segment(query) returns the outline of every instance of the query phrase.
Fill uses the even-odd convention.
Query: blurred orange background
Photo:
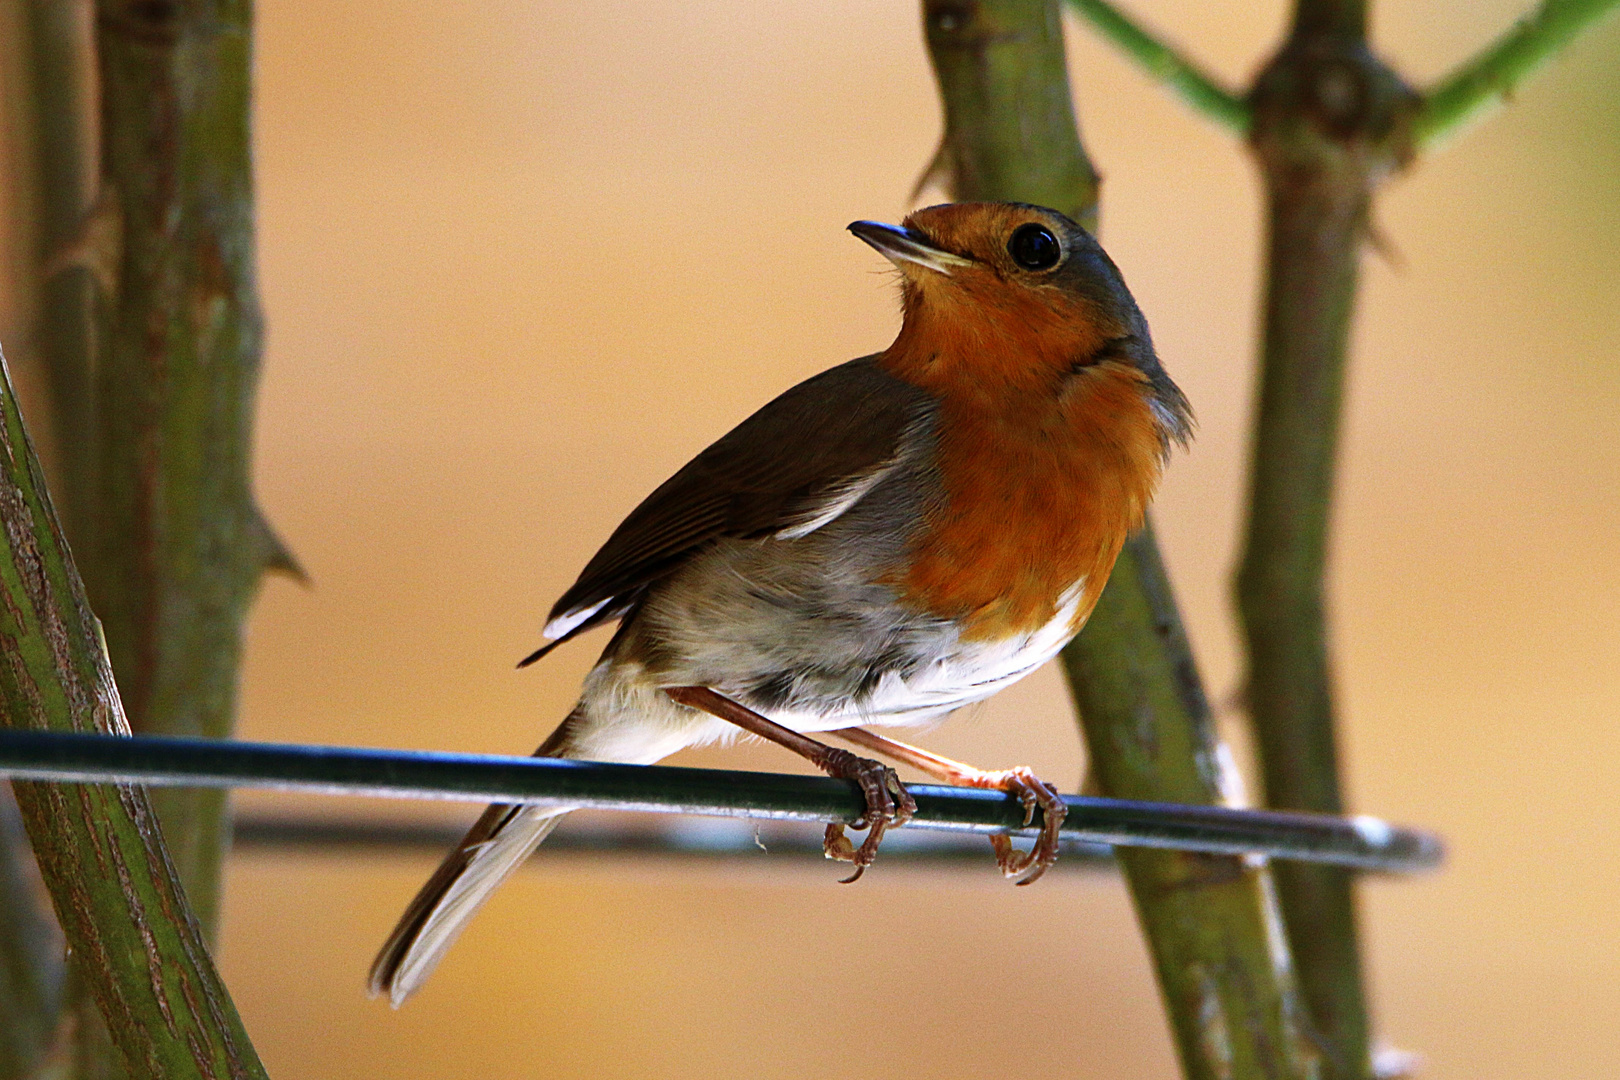
[[[261,501],[314,579],[313,589],[269,580],[251,624],[240,729],[244,738],[525,753],[564,715],[598,646],[581,643],[520,674],[546,609],[626,511],[693,453],[793,381],[889,343],[898,309],[881,259],[842,231],[856,217],[896,220],[939,135],[939,112],[914,4],[497,0],[259,0],[257,118],[261,285],[269,323],[256,467]],[[1350,793],[1358,810],[1440,829],[1452,846],[1444,873],[1363,889],[1372,995],[1380,1031],[1436,1080],[1620,1076],[1620,722],[1620,20],[1587,36],[1499,112],[1386,188],[1376,224],[1398,257],[1368,256],[1355,338],[1331,585]],[[221,963],[264,1061],[274,1077],[963,1076],[1001,1072],[1169,1079],[1176,1066],[1128,899],[1115,877],[1066,873],[1017,891],[996,878],[988,853],[980,870],[877,869],[847,889],[833,866],[543,858],[495,897],[420,996],[398,1013],[363,996],[365,965],[432,860],[349,856],[239,856],[230,863]],[[1238,538],[1253,370],[1260,231],[1257,181],[1240,145],[1167,96],[1078,25],[1070,25],[1070,59],[1086,143],[1105,175],[1102,236],[1151,321],[1160,353],[1199,411],[1199,439],[1174,461],[1156,514],[1211,694],[1229,701],[1240,675],[1227,589]],[[1072,790],[1083,764],[1063,686],[1050,668],[922,741],[987,767],[1025,762]],[[1376,44],[1411,80],[1429,82],[1509,25],[1530,0],[1375,4]],[[1166,0],[1131,5],[1237,86],[1282,33],[1284,4]],[[750,746],[682,755],[676,763],[791,770],[784,752]],[[321,801],[325,811],[426,812]],[[288,799],[242,797],[245,808],[287,810]],[[19,334],[14,289],[0,325]]]

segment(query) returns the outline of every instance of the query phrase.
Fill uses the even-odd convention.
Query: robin
[[[1054,789],[1025,770],[979,771],[864,728],[925,724],[1016,682],[1052,657],[1083,627],[1129,532],[1140,525],[1172,445],[1190,437],[1191,408],[1157,360],[1146,323],[1112,261],[1088,233],[1056,211],[1024,204],[964,203],[921,209],[896,226],[860,220],[848,228],[900,270],[904,324],[888,350],[834,367],[786,391],[694,458],[632,511],[553,608],[543,634],[550,640],[519,667],[596,626],[618,624],[573,710],[536,752],[540,756],[643,764],[744,730],[794,749],[834,776],[858,781],[865,794],[867,835],[857,849],[838,826],[828,826],[826,853],[854,864],[853,881],[870,865],[886,829],[916,810],[892,768],[808,737],[824,731],[948,782],[1007,790],[1043,814],[1041,835],[1028,853],[992,837],[1001,870],[1025,885],[1053,863],[1064,806]],[[494,804],[414,898],[372,966],[370,988],[400,1005],[423,982],[478,906],[549,835],[566,809]]]

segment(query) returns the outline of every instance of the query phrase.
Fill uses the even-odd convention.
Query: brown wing
[[[702,452],[644,500],[616,530],[548,615],[548,626],[559,642],[624,614],[650,583],[667,574],[716,537],[803,536],[832,520],[857,501],[894,463],[911,428],[931,411],[935,400],[921,389],[882,372],[870,357],[848,362],[804,381],[773,400]],[[549,651],[550,645],[524,662],[528,663]]]

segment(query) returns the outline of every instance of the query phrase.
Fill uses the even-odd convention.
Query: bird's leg
[[[855,871],[844,883],[857,881],[875,857],[879,845],[888,827],[904,825],[916,812],[916,805],[892,768],[837,747],[828,746],[777,723],[705,686],[666,688],[666,694],[677,703],[706,712],[801,755],[834,778],[855,781],[860,785],[866,801],[865,815],[855,826],[869,829],[859,849],[850,843],[841,824],[828,824],[824,836],[824,853],[830,858],[854,863]]]
[[[932,777],[953,785],[1006,791],[1017,796],[1025,808],[1025,828],[1031,824],[1037,805],[1042,811],[1042,831],[1029,853],[1019,853],[1005,834],[991,834],[989,838],[995,851],[998,865],[1006,877],[1018,879],[1017,884],[1026,886],[1042,876],[1057,859],[1060,828],[1067,812],[1067,806],[1055,788],[1038,778],[1026,767],[986,771],[877,734],[864,728],[853,727],[832,731],[834,735],[896,761],[912,766]]]

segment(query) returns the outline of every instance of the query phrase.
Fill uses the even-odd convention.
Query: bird
[[[856,848],[838,825],[827,826],[825,853],[854,864],[853,882],[872,863],[883,834],[916,810],[893,768],[811,737],[825,732],[949,782],[1005,790],[1024,801],[1027,826],[1041,809],[1043,830],[1028,853],[992,836],[1001,871],[1026,885],[1055,861],[1064,804],[1054,788],[1023,768],[981,771],[868,729],[928,725],[1019,680],[1053,657],[1086,623],[1129,532],[1139,527],[1174,446],[1191,438],[1191,406],[1158,360],[1147,324],[1116,266],[1090,234],[1060,212],[1029,204],[968,202],[920,208],[898,226],[859,220],[847,229],[891,261],[901,284],[902,327],[888,349],[828,369],[785,391],[692,459],[629,513],[550,611],[540,647],[519,668],[593,628],[617,624],[572,710],[535,753],[539,756],[643,764],[747,731],[797,751],[831,775],[857,781],[866,799],[866,839]],[[397,1007],[422,985],[481,903],[522,863],[568,811],[557,807],[492,804],[416,895],[373,962],[368,988]]]

